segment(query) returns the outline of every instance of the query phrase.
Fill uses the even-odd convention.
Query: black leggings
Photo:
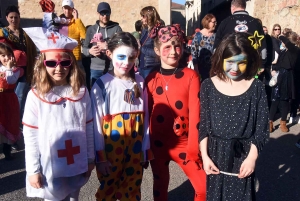
[[[286,121],[288,113],[289,113],[289,102],[288,100],[284,101],[286,100],[275,100],[277,101],[272,101],[270,110],[269,119],[269,120],[274,121],[275,116],[278,108],[279,106],[281,116],[281,120],[284,121]]]

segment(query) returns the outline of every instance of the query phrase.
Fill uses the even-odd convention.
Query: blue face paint
[[[244,54],[241,54],[233,56],[232,57],[224,59],[223,66],[226,76],[233,80],[234,80],[238,79],[241,75],[245,73],[247,66],[247,56]]]

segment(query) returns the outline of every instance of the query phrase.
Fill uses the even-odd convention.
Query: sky
[[[172,0],[172,2],[184,5],[185,4],[185,0]]]

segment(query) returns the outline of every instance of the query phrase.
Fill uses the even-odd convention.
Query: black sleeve
[[[220,44],[224,36],[223,29],[224,31],[224,24],[225,24],[223,20],[218,28],[218,30],[217,30],[215,39],[213,49],[215,50]]]
[[[278,55],[280,52],[280,47],[279,40],[275,39],[277,38],[272,37],[273,51],[277,52]]]
[[[289,39],[283,36],[279,36],[279,38],[285,45],[288,50],[289,51],[293,52],[297,52],[298,50],[296,46],[292,43],[291,43]]]

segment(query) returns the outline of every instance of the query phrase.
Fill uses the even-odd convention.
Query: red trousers
[[[186,149],[180,148],[173,149],[171,150],[164,150],[169,153],[169,158],[159,158],[159,156],[155,156],[155,159],[150,161],[153,174],[154,181],[153,188],[153,193],[154,201],[167,201],[168,199],[169,172],[169,162],[172,160],[178,164],[184,172],[189,179],[195,191],[194,201],[206,201],[206,176],[201,164],[201,170],[198,165],[193,161],[189,161],[188,163],[185,163],[185,156]]]

